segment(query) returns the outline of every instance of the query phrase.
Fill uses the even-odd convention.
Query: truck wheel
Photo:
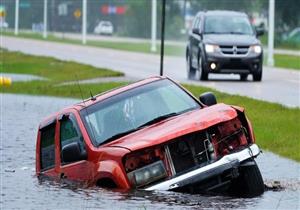
[[[196,69],[192,67],[191,63],[191,59],[188,51],[187,53],[186,59],[187,71],[187,75],[188,79],[193,79],[195,78],[196,70]]]
[[[237,196],[246,197],[253,197],[261,195],[264,191],[264,183],[259,169],[255,161],[249,163],[252,163],[250,164],[245,166],[241,166],[239,171],[240,175],[237,179],[233,181],[231,190],[231,194],[233,194]]]
[[[199,79],[203,81],[204,81],[208,80],[208,75],[207,71],[204,66],[202,61],[202,57],[200,55],[198,62],[198,63]]]

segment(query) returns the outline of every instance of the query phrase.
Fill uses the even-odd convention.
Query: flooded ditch
[[[183,193],[169,192],[149,192],[133,190],[128,192],[107,190],[95,187],[91,188],[75,185],[71,183],[59,183],[48,180],[39,180],[35,175],[35,145],[38,123],[47,115],[58,110],[63,107],[77,102],[77,100],[49,97],[41,97],[6,94],[0,94],[1,106],[1,113],[0,136],[1,140],[0,149],[0,156],[1,166],[0,170],[1,182],[1,192],[0,209],[100,209],[189,209],[210,208],[267,209],[300,209],[300,164],[268,152],[265,152],[257,158],[257,162],[262,173],[267,191],[260,197],[246,199],[221,196],[215,196],[193,195]]]

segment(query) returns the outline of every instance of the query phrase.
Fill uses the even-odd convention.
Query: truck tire
[[[252,163],[244,166],[241,166],[239,171],[240,175],[237,179],[233,181],[232,186],[230,190],[231,194],[241,197],[254,197],[263,194],[264,190],[264,183],[259,169],[255,161],[249,163]]]

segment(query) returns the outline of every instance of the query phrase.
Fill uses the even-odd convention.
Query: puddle
[[[27,74],[23,74],[7,73],[1,73],[0,76],[7,77],[11,78],[13,82],[20,81],[24,81],[41,80],[47,80],[46,78],[34,75]]]
[[[268,152],[261,154],[257,160],[260,169],[263,176],[266,188],[266,192],[261,196],[254,198],[249,198],[245,199],[222,196],[216,196],[194,195],[182,193],[170,192],[147,192],[138,190],[126,192],[118,190],[114,191],[93,187],[88,187],[68,182],[60,183],[45,179],[39,180],[35,175],[35,145],[37,128],[40,121],[49,114],[56,111],[65,106],[78,102],[77,100],[48,97],[40,97],[6,94],[0,94],[1,108],[1,117],[0,136],[1,140],[0,149],[0,156],[1,168],[0,172],[1,180],[1,192],[0,209],[43,209],[127,209],[131,210],[136,209],[200,209],[204,208],[215,209],[225,209],[229,208],[242,209],[300,209],[300,165],[293,161],[278,156]]]

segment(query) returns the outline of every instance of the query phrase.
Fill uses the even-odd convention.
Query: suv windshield
[[[205,20],[204,33],[207,34],[238,34],[253,35],[253,30],[248,18],[244,16],[207,16]]]
[[[164,79],[141,86],[124,92],[104,100],[96,104],[81,110],[81,116],[92,140],[94,145],[97,146],[101,144],[115,139],[134,131],[159,121],[200,107],[196,100],[195,100],[179,87],[168,79]]]

